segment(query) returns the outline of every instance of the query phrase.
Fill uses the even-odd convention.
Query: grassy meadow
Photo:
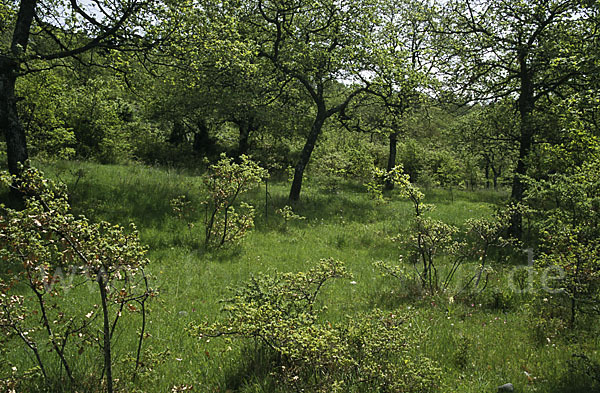
[[[377,308],[391,312],[398,310],[411,313],[417,334],[422,337],[416,350],[437,362],[442,371],[443,392],[496,392],[499,385],[511,382],[517,392],[588,392],[599,386],[582,369],[574,366],[574,354],[585,354],[598,362],[600,338],[597,325],[589,324],[564,335],[544,336],[532,307],[543,295],[516,293],[509,279],[514,268],[527,263],[527,255],[515,256],[508,262],[495,261],[488,286],[484,292],[473,298],[452,298],[463,279],[472,275],[477,265],[474,261],[464,264],[449,291],[431,296],[421,294],[410,285],[386,276],[372,264],[378,260],[397,264],[402,251],[392,237],[405,234],[412,218],[411,204],[391,192],[387,203],[378,203],[370,199],[361,184],[343,183],[334,192],[310,181],[304,185],[301,201],[293,210],[305,220],[292,220],[286,225],[275,211],[286,205],[289,183],[284,180],[269,180],[267,195],[264,185],[242,198],[256,207],[255,227],[240,245],[208,252],[203,248],[204,218],[202,176],[190,172],[133,165],[123,166],[73,162],[55,162],[50,164],[37,163],[47,176],[68,184],[74,213],[87,215],[93,221],[104,220],[125,225],[135,223],[148,250],[150,283],[160,293],[150,304],[143,371],[135,382],[128,378],[129,363],[125,360],[135,348],[136,316],[121,325],[115,339],[114,361],[118,388],[125,392],[171,392],[174,386],[193,388],[193,392],[261,392],[284,391],[271,374],[270,364],[253,342],[216,338],[208,342],[191,336],[187,330],[190,323],[220,318],[221,299],[229,297],[229,287],[236,287],[258,272],[294,272],[307,270],[322,258],[332,257],[343,261],[353,276],[352,280],[339,279],[325,286],[318,302],[329,307],[324,318],[332,323],[357,313]],[[455,190],[425,189],[426,201],[436,206],[431,216],[460,227],[466,219],[491,215],[507,196],[504,192]],[[76,371],[84,386],[92,386],[102,371],[98,355],[90,352],[77,355]],[[173,214],[169,201],[183,194],[192,202],[190,225]],[[4,355],[21,370],[32,367],[33,361],[20,342]],[[92,302],[83,289],[73,302]],[[56,385],[57,392],[67,387]]]

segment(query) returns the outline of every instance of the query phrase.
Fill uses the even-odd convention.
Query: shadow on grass
[[[160,227],[167,217],[173,216],[170,200],[181,194],[178,190],[167,187],[155,187],[150,190],[148,184],[141,182],[134,184],[107,184],[85,179],[75,193],[71,194],[73,211],[77,214],[84,214],[94,221],[103,220],[124,225],[134,221],[138,226],[151,227]]]
[[[55,376],[51,376],[45,381],[41,376],[35,375],[30,375],[16,382],[16,389],[13,390],[9,389],[5,392],[36,393],[65,393],[80,392],[97,393],[104,392],[105,388],[95,375],[78,375],[75,382],[70,381],[65,377]],[[10,386],[10,379],[3,382],[8,385],[0,385],[4,387]]]
[[[174,216],[170,202],[175,197],[185,195],[194,201],[198,199],[200,181],[198,176],[192,176],[192,172],[135,165],[99,165],[87,162],[67,161],[59,161],[48,165],[45,171],[47,177],[57,180],[67,185],[72,209],[75,214],[84,214],[93,221],[105,220],[117,224],[127,225],[130,221],[144,227],[160,227],[165,217]],[[195,215],[199,216],[203,212],[195,211]]]
[[[306,222],[317,220],[321,220],[329,222],[334,221],[359,222],[372,222],[379,216],[384,213],[388,206],[384,205],[377,205],[363,195],[359,194],[348,194],[344,193],[334,194],[307,193],[299,201],[291,205],[296,214],[306,217],[306,221],[301,221],[297,224],[302,225]],[[281,222],[281,216],[274,214],[275,210],[291,204],[285,196],[274,196],[271,202],[273,209],[273,213],[269,212],[269,218],[270,222]],[[260,212],[260,216],[264,219],[264,213]]]
[[[242,349],[239,361],[229,363],[228,367],[224,370],[225,385],[226,391],[234,391],[238,392],[245,391],[251,391],[272,392],[277,391],[276,386],[276,382],[272,374],[277,371],[279,363],[279,355],[260,343],[256,342],[246,344]]]
[[[417,282],[414,282],[409,280],[401,281],[389,278],[384,280],[374,291],[369,294],[368,305],[368,309],[378,308],[385,310],[396,310],[402,307],[413,306],[421,301],[422,301],[424,295]]]
[[[243,245],[231,245],[220,248],[214,249],[214,248],[207,251],[206,252],[208,259],[214,262],[223,263],[229,262],[233,259],[239,258],[243,252]]]
[[[483,189],[471,190],[457,189],[452,190],[441,188],[423,188],[422,190],[426,195],[425,202],[427,203],[440,204],[451,204],[457,201],[464,201],[476,203],[488,203],[496,205],[501,205],[508,201],[510,196],[509,192],[504,190],[496,191],[492,189]]]
[[[547,393],[600,393],[600,363],[582,354],[573,354],[572,358],[568,362],[568,366],[558,383],[548,388]]]

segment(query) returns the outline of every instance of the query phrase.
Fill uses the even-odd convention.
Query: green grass
[[[430,297],[417,295],[391,278],[385,277],[372,265],[377,259],[397,264],[400,250],[389,238],[407,230],[412,214],[410,204],[391,193],[389,203],[378,204],[370,200],[360,186],[345,184],[336,192],[330,192],[308,182],[303,189],[302,200],[293,210],[307,219],[289,222],[287,230],[275,210],[285,205],[289,185],[285,182],[270,181],[266,215],[264,186],[244,198],[257,206],[256,227],[238,247],[216,251],[205,251],[202,246],[203,220],[201,178],[197,174],[139,166],[105,166],[80,162],[58,162],[43,168],[50,177],[60,179],[70,187],[74,213],[125,225],[132,221],[138,226],[142,242],[148,245],[152,284],[161,294],[151,304],[148,333],[144,346],[165,355],[157,358],[152,371],[133,384],[124,381],[126,368],[117,361],[135,345],[135,323],[124,323],[116,342],[115,357],[123,391],[168,392],[173,385],[191,384],[197,392],[264,392],[276,390],[276,385],[266,369],[266,355],[249,343],[216,339],[207,343],[189,335],[185,329],[190,323],[218,318],[222,299],[228,296],[228,287],[240,285],[252,275],[261,272],[306,270],[321,258],[333,257],[346,263],[356,282],[338,281],[324,288],[321,301],[328,306],[327,319],[335,321],[371,308],[414,310],[415,320],[427,333],[417,350],[438,362],[443,370],[444,392],[495,392],[497,386],[507,382],[513,383],[517,392],[540,392],[585,391],[586,379],[568,372],[573,353],[585,353],[598,360],[599,336],[591,334],[580,339],[566,338],[539,343],[532,333],[532,324],[526,308],[529,298],[515,295],[499,306],[493,291],[506,290],[507,267],[495,266],[496,272],[485,296],[452,302],[448,293]],[[428,190],[426,202],[437,205],[431,216],[459,226],[468,218],[489,215],[507,196],[503,193],[454,190],[451,196],[447,190]],[[184,193],[197,209],[192,215],[193,228],[174,217],[168,201]],[[78,373],[91,379],[99,370],[99,359],[84,353],[77,362]],[[18,345],[7,356],[21,368],[33,363]],[[473,271],[475,265],[469,262],[458,275],[465,276]]]

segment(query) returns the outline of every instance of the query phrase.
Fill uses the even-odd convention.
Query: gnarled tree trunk
[[[319,135],[320,135],[324,123],[327,118],[327,114],[324,107],[318,110],[310,132],[308,136],[297,164],[295,167],[294,177],[290,191],[289,198],[290,202],[295,202],[299,200],[301,190],[304,171],[309,161]]]

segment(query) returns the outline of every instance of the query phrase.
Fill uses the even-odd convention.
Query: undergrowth
[[[269,179],[269,193],[265,194],[264,184],[243,196],[241,201],[255,206],[255,227],[241,244],[224,249],[206,249],[194,231],[203,229],[205,216],[200,204],[207,198],[200,173],[139,166],[103,166],[90,163],[60,162],[44,165],[46,174],[67,184],[74,214],[84,214],[93,222],[104,220],[123,225],[133,222],[138,226],[140,241],[149,248],[147,270],[159,295],[149,306],[142,368],[136,382],[121,379],[114,386],[124,392],[162,392],[191,390],[201,392],[289,392],[295,375],[304,378],[310,373],[310,363],[302,363],[303,374],[281,374],[281,355],[254,339],[227,340],[189,335],[188,326],[223,322],[221,299],[231,298],[230,288],[240,288],[253,277],[309,272],[313,262],[327,257],[343,261],[353,278],[334,280],[321,288],[315,301],[317,325],[337,336],[376,328],[368,324],[377,308],[382,315],[395,315],[421,333],[409,340],[414,355],[440,367],[436,373],[441,391],[492,392],[508,381],[520,392],[598,391],[599,337],[597,320],[581,320],[577,326],[563,327],[553,315],[538,312],[548,295],[538,290],[540,276],[527,270],[527,254],[519,253],[508,259],[492,253],[488,258],[489,276],[486,291],[457,293],[479,267],[478,260],[466,260],[455,274],[456,284],[432,294],[421,291],[410,264],[404,266],[408,277],[400,282],[373,266],[376,261],[398,266],[400,255],[406,252],[391,238],[407,234],[413,214],[410,202],[390,194],[387,203],[374,203],[360,186],[342,182],[334,192],[321,189],[318,184],[305,184],[302,201],[293,207],[293,213],[305,219],[287,220],[275,212],[286,207],[288,186],[285,180]],[[447,191],[426,189],[424,202],[437,205],[429,216],[465,231],[464,223],[469,219],[490,218],[507,195],[501,192],[453,190],[452,197]],[[341,381],[347,391],[386,391],[381,385],[360,383],[356,373],[340,366],[329,380],[321,374],[316,380]],[[8,344],[1,347],[0,356],[18,367],[19,372],[34,366],[21,347]],[[114,354],[115,362],[126,362],[131,341],[125,336],[115,337]],[[185,220],[177,219],[170,201],[183,195],[193,208]],[[451,265],[451,258],[439,255],[440,274]],[[81,358],[75,368],[85,371],[95,359]],[[19,391],[39,391],[39,385],[21,386]],[[82,378],[100,378],[82,371]],[[305,391],[314,391],[313,385],[306,384]],[[341,348],[350,351],[346,340]],[[359,327],[360,320],[371,327]]]

